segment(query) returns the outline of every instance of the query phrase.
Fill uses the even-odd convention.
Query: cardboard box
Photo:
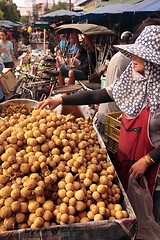
[[[3,89],[5,95],[7,95],[13,90],[16,85],[17,82],[16,79],[12,73],[10,68],[4,68],[3,71],[3,77],[1,73],[0,75],[0,82]]]

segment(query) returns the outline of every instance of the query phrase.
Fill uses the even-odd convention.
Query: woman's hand
[[[46,107],[47,106],[49,107],[47,108],[51,110],[57,107],[58,105],[62,104],[62,97],[58,97],[60,98],[50,99],[45,99],[45,100],[40,102],[37,107],[38,109],[42,109]]]
[[[136,179],[141,178],[145,173],[148,168],[151,164],[151,162],[149,158],[149,155],[145,155],[144,157],[140,158],[137,162],[133,164],[129,171],[129,174],[133,174],[131,175]]]

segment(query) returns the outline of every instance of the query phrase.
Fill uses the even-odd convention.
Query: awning
[[[116,4],[120,2],[118,1],[103,1],[99,3],[93,8],[97,8],[106,6]],[[128,4],[135,4],[144,0],[123,0],[123,3]]]
[[[34,27],[39,28],[46,29],[50,28],[50,25],[48,21],[46,21],[38,20],[33,23],[32,24]]]
[[[128,7],[131,5],[124,3],[118,3],[110,5],[104,7],[96,8],[92,9],[87,11],[79,12],[76,17],[78,17],[95,14],[117,14],[122,13],[124,8]]]
[[[127,7],[123,9],[123,12],[147,12],[160,11],[160,0],[145,0],[141,2]]]
[[[21,26],[19,23],[15,23],[11,21],[7,20],[0,20],[0,26],[5,26],[3,27],[11,28],[15,26],[15,27],[18,26],[16,27]]]

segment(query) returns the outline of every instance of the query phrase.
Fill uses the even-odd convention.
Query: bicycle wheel
[[[12,92],[13,95],[20,94],[20,90],[22,87],[22,86],[26,85],[27,79],[28,78],[24,77],[23,78],[19,80]]]

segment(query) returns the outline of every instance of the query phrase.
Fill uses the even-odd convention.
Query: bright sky
[[[32,11],[32,0],[13,0],[13,4],[14,2],[17,6],[19,11],[20,9],[21,13],[24,12],[28,11]],[[47,3],[47,0],[36,0],[35,2],[37,3],[35,4],[40,3]],[[52,3],[52,5],[54,0],[48,0],[48,3]],[[57,0],[55,0],[55,2],[56,4]]]

